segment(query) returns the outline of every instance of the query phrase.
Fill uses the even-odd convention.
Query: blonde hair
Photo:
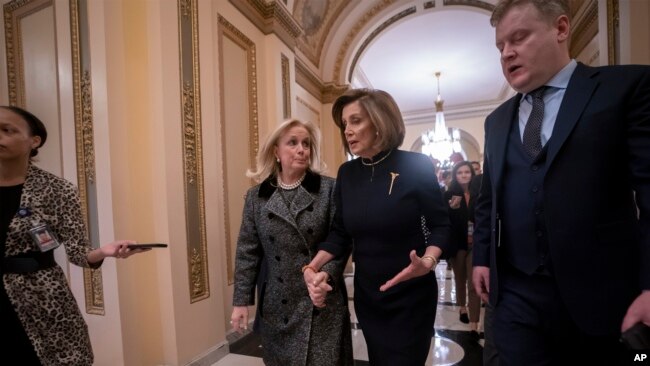
[[[512,8],[529,4],[532,4],[537,10],[544,20],[548,22],[552,22],[560,16],[565,14],[570,19],[571,17],[569,5],[567,0],[501,0],[495,7],[491,16],[490,22],[493,27],[496,27],[503,18]]]
[[[281,168],[280,163],[276,162],[275,149],[281,137],[285,135],[288,130],[297,126],[305,128],[309,134],[310,142],[310,154],[308,171],[318,174],[322,172],[326,169],[326,164],[322,162],[320,149],[321,137],[320,130],[312,122],[295,119],[291,119],[283,122],[274,130],[267,137],[257,154],[256,161],[256,170],[248,169],[245,175],[259,183],[272,176],[277,176]]]
[[[345,126],[342,121],[342,115],[344,107],[356,101],[362,106],[368,115],[371,123],[375,128],[378,134],[376,141],[377,147],[382,151],[397,148],[402,145],[405,135],[405,127],[401,113],[397,104],[391,95],[386,92],[381,90],[360,88],[349,90],[337,98],[333,105],[332,114],[335,124],[339,127],[342,141],[346,151],[350,154],[350,150],[345,135]]]

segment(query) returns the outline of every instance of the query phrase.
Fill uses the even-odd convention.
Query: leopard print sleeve
[[[59,190],[58,205],[61,209],[60,213],[60,218],[58,231],[59,239],[65,248],[69,261],[79,266],[89,268],[96,268],[97,264],[90,264],[87,260],[87,254],[93,249],[90,245],[88,238],[84,220],[82,214],[80,199],[76,187],[67,181],[62,181],[61,186]]]

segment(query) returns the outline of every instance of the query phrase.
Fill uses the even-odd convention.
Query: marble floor
[[[426,365],[481,366],[482,362],[483,339],[477,340],[471,335],[469,325],[459,322],[458,308],[455,304],[456,294],[452,271],[447,270],[447,264],[443,260],[436,269],[436,275],[439,287],[438,305],[431,346]],[[254,334],[248,334],[230,345],[230,353],[212,366],[259,366],[263,365],[258,337]],[[352,300],[350,301],[353,346],[355,365],[368,365],[368,357],[362,330],[358,326]],[[346,281],[350,298],[353,299],[353,277],[347,276]],[[481,320],[483,319],[483,307],[482,309]],[[479,324],[480,332],[483,324]]]

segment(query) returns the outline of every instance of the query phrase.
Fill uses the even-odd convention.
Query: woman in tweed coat
[[[127,257],[142,250],[130,250],[126,246],[133,241],[118,241],[93,250],[87,240],[78,195],[72,184],[31,164],[30,158],[36,155],[46,139],[47,133],[43,123],[30,113],[19,108],[0,106],[0,274],[0,322],[5,339],[0,343],[0,355],[6,360],[15,359],[21,365],[93,365],[93,355],[86,325],[71,291],[64,273],[54,260],[53,248],[45,247],[46,251],[39,250],[39,244],[45,237],[50,244],[52,236],[64,246],[70,262],[83,267],[98,268],[105,257]],[[39,227],[34,236],[30,231],[35,227]]]
[[[322,168],[319,149],[320,133],[312,123],[290,120],[281,124],[267,139],[257,158],[257,171],[248,171],[248,176],[262,182],[247,192],[236,254],[234,295],[231,322],[235,331],[248,325],[248,305],[254,305],[255,289],[258,285],[258,318],[261,334],[264,361],[266,365],[288,366],[293,365],[353,365],[350,323],[347,296],[342,276],[346,256],[323,267],[330,275],[333,290],[328,294],[324,307],[314,308],[300,270],[315,256],[317,244],[326,238],[335,211],[333,205],[334,179],[319,175]],[[263,261],[266,273],[260,274]]]

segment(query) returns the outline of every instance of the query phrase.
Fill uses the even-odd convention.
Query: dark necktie
[[[541,136],[541,130],[544,113],[544,104],[543,95],[547,88],[545,85],[539,88],[534,90],[530,94],[532,98],[532,109],[524,130],[523,139],[523,146],[528,155],[534,158],[542,151]]]

